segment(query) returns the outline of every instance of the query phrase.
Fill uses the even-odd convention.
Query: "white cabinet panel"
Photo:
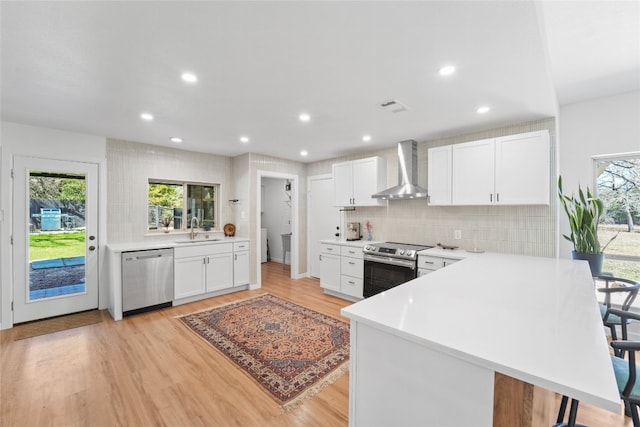
[[[206,267],[205,260],[201,255],[196,257],[174,258],[174,299],[178,299],[203,294],[205,290]]]
[[[341,278],[340,273],[340,257],[341,256],[323,252],[321,255],[320,270],[321,268],[320,277],[320,283],[321,287],[338,292],[340,291]]]
[[[522,205],[549,204],[550,190],[550,144],[548,130],[452,145],[451,160],[452,192],[451,205]],[[432,166],[430,161],[429,168],[435,169],[428,174],[444,174],[438,163]],[[435,183],[443,180],[435,179]]]
[[[428,149],[428,201],[429,205],[451,205],[452,201],[452,189],[451,185],[452,179],[452,145],[439,147]]]
[[[207,261],[206,290],[208,292],[229,288],[233,286],[233,268],[232,253],[224,253],[222,254],[216,254],[205,257]]]
[[[500,204],[549,204],[550,188],[550,148],[549,135],[547,131],[541,131],[496,138],[495,142],[496,174],[495,190],[496,194],[496,202]]]
[[[386,201],[372,198],[372,195],[386,188],[386,160],[380,157],[371,157],[332,165],[333,174],[334,196],[335,206],[376,206],[386,204]]]
[[[363,259],[354,258],[342,256],[341,259],[341,274],[357,278],[362,278],[364,269],[364,263]]]
[[[489,139],[453,145],[452,150],[452,204],[457,205],[485,205],[493,203],[495,159],[494,152],[494,139]]]
[[[234,253],[233,270],[233,286],[239,286],[249,284],[249,252],[246,250],[242,250]]]
[[[345,275],[341,275],[341,284],[340,289],[341,293],[354,297],[359,298],[363,298],[363,279],[349,276]]]
[[[347,206],[352,204],[353,192],[353,183],[352,162],[347,162],[333,165],[334,196],[335,206]]]

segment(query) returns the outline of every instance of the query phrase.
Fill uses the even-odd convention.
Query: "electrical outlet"
[[[454,230],[454,239],[456,240],[460,240],[462,237],[461,230]]]

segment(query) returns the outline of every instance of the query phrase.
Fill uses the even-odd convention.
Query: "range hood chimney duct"
[[[417,185],[417,177],[418,173],[417,162],[417,142],[414,140],[406,140],[398,143],[398,179],[399,185],[390,188],[372,195],[373,198],[382,199],[402,199],[427,198],[427,190]]]

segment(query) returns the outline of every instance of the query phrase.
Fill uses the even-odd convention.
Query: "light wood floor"
[[[340,318],[339,310],[351,302],[324,295],[316,279],[289,280],[289,268],[283,272],[281,263],[266,263],[262,269],[263,289],[241,292],[140,315],[132,316],[115,323],[105,311],[102,323],[14,342],[14,337],[20,326],[0,332],[0,426],[336,426],[346,426],[348,417],[348,374],[291,412],[286,413],[257,385],[232,363],[202,340],[185,329],[175,317],[257,294],[268,292],[329,315]],[[632,426],[631,420],[581,403],[579,413],[579,422],[595,427]]]

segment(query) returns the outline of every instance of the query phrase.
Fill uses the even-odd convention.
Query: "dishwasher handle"
[[[164,256],[161,254],[154,254],[152,255],[138,256],[134,258],[140,260],[144,259],[159,258]]]

